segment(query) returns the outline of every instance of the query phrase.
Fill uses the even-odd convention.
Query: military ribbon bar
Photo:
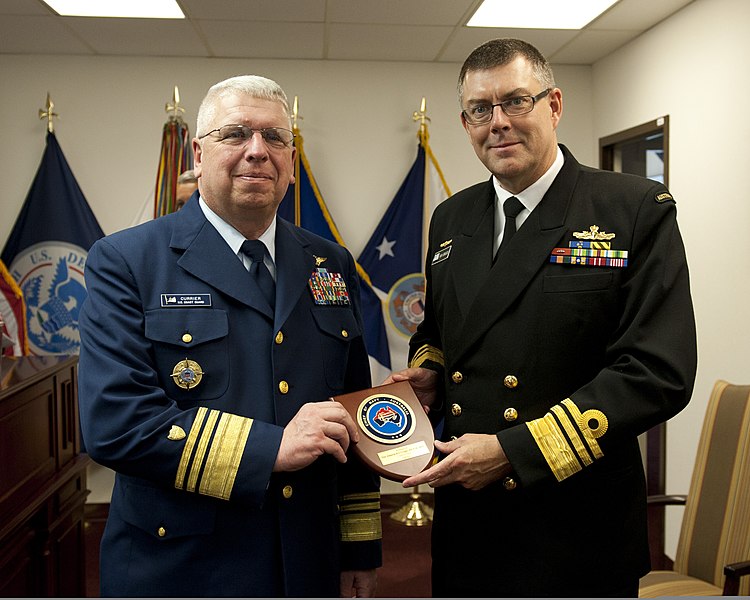
[[[581,248],[602,249],[607,250],[611,249],[611,242],[605,241],[591,241],[575,240],[569,242],[569,248]]]
[[[621,267],[627,267],[628,259],[626,258],[611,258],[597,257],[575,256],[551,255],[550,258],[550,263],[561,264],[566,264],[586,266],[598,266]]]
[[[597,249],[575,248],[554,248],[550,254],[554,256],[576,256],[591,257],[614,258],[628,258],[628,250]]]
[[[311,275],[308,282],[315,304],[320,305],[346,305],[350,304],[349,296],[345,281],[340,273],[330,272],[323,268],[317,268]]]

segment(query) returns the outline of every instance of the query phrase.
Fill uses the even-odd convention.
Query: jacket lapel
[[[454,240],[454,254],[451,258],[451,271],[459,308],[463,320],[467,316],[476,296],[487,276],[492,266],[492,240],[494,224],[494,204],[495,194],[491,179],[476,197],[473,205],[469,210],[468,216],[460,232],[461,240]]]
[[[280,328],[289,316],[298,301],[301,294],[307,288],[309,279],[316,266],[315,257],[307,250],[308,242],[298,235],[291,224],[277,216],[276,247],[276,271],[277,275],[276,288],[276,304],[275,325],[276,329]]]
[[[456,352],[453,358],[457,359],[470,348],[473,343],[486,332],[523,292],[537,273],[549,260],[550,253],[566,232],[565,218],[576,184],[580,166],[563,145],[565,161],[562,169],[538,206],[515,234],[510,244],[489,271],[476,295],[456,338],[454,346]],[[484,268],[480,258],[480,266],[474,268],[481,272]],[[456,265],[463,270],[467,265]],[[459,298],[464,290],[457,291]],[[456,281],[462,276],[457,273]]]
[[[272,318],[273,315],[261,291],[253,286],[248,273],[243,264],[233,252],[222,237],[204,216],[197,202],[188,202],[176,216],[176,222],[170,244],[172,248],[185,251],[176,263],[193,276],[197,277],[218,290]]]

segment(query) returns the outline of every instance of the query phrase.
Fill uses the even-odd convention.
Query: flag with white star
[[[423,318],[424,298],[424,276],[423,272],[426,248],[426,234],[430,216],[436,205],[449,196],[450,192],[437,162],[428,144],[426,127],[420,130],[417,156],[402,184],[358,259],[383,303],[385,325],[390,351],[392,370],[400,370],[407,367],[408,341]]]

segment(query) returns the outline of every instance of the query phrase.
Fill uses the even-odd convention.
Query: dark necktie
[[[505,217],[505,223],[503,235],[500,246],[495,257],[496,258],[500,255],[509,244],[511,239],[516,231],[516,218],[525,207],[516,197],[511,196],[504,201],[503,210]]]
[[[241,251],[249,257],[252,261],[249,271],[251,276],[258,286],[263,294],[272,310],[275,308],[275,283],[271,274],[263,261],[266,250],[264,243],[259,240],[245,240],[241,247]]]

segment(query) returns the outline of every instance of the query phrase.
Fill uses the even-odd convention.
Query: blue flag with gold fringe
[[[310,166],[304,151],[304,141],[296,125],[294,129],[297,152],[295,160],[295,184],[290,186],[277,211],[279,216],[327,239],[345,246],[342,238],[328,209],[312,173]],[[360,291],[364,325],[364,338],[368,354],[374,383],[380,383],[390,371],[391,365],[389,350],[386,334],[381,301],[372,288],[371,283],[358,263],[357,268],[361,278]]]
[[[65,158],[53,132],[48,132],[43,157],[23,206],[0,257],[23,293],[26,309],[26,334],[30,353],[36,355],[61,354],[76,354],[80,346],[78,319],[81,305],[87,295],[83,274],[88,251],[93,243],[104,235],[79,186]]]
[[[427,225],[435,206],[451,194],[429,144],[426,126],[424,122],[418,134],[419,144],[416,158],[400,187],[358,259],[383,304],[385,327],[393,369],[400,370],[407,367],[408,341],[424,317],[424,265]]]

